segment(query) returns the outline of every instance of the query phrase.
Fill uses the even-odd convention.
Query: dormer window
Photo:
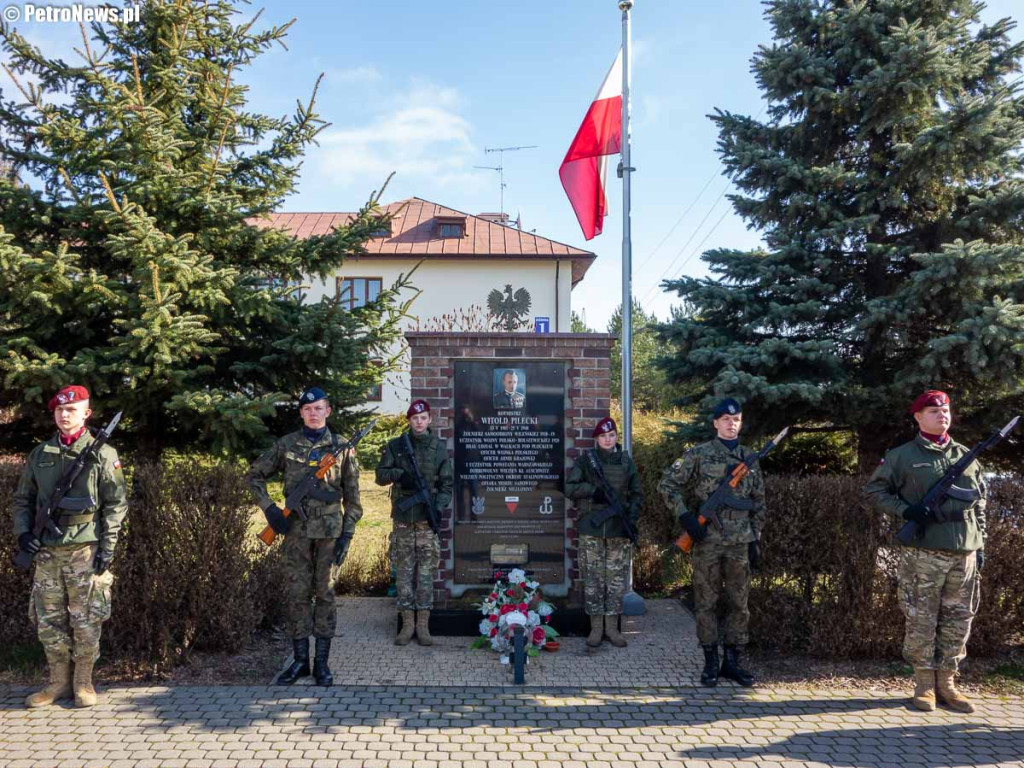
[[[458,217],[451,216],[447,217],[438,217],[438,236],[441,238],[460,238],[465,236],[466,232],[466,222],[464,217]]]
[[[389,238],[393,235],[392,228],[392,223],[389,219],[388,221],[378,222],[376,227],[371,232],[371,237],[378,238]]]

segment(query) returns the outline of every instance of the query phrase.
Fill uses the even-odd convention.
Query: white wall
[[[571,261],[484,258],[480,259],[445,260],[432,256],[424,259],[413,275],[411,283],[422,292],[408,309],[412,316],[406,323],[406,330],[450,330],[432,323],[460,309],[467,312],[475,305],[482,316],[487,313],[487,296],[493,288],[503,292],[505,284],[511,284],[513,292],[523,287],[530,293],[531,299],[529,332],[533,333],[533,318],[550,317],[550,332],[570,332]],[[348,261],[337,275],[347,277],[380,277],[385,287],[391,285],[401,273],[408,273],[417,263],[417,259],[364,257]],[[409,392],[408,359],[401,372],[390,375],[384,386],[380,411],[387,413],[405,412],[410,399]],[[306,294],[307,300],[316,301],[325,296],[335,296],[335,281],[333,277],[326,281],[313,280]],[[401,298],[406,299],[414,293],[406,290]],[[556,271],[557,275],[557,314],[556,309]]]

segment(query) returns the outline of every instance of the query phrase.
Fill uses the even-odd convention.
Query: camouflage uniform
[[[612,516],[602,523],[593,522],[593,518],[609,506],[605,503],[592,503],[599,482],[585,452],[577,458],[566,482],[566,496],[578,503],[581,511],[578,523],[581,571],[583,576],[585,611],[587,615],[617,615],[622,613],[622,599],[626,591],[629,577],[631,546],[624,524],[618,516]],[[609,484],[626,510],[631,523],[636,526],[643,501],[640,478],[632,458],[616,446],[613,450],[594,449]]]
[[[398,503],[406,497],[417,493],[414,488],[403,489],[400,484],[404,476],[408,485],[414,475],[403,435],[388,442],[376,470],[375,479],[378,485],[391,485],[393,531],[392,538],[392,559],[396,572],[397,606],[400,611],[429,611],[433,604],[433,582],[440,562],[440,540],[429,527],[427,508],[421,503],[403,512],[398,512]],[[447,508],[451,501],[453,484],[452,466],[445,443],[429,429],[419,437],[409,432],[417,464],[428,487],[434,495],[434,506],[438,513]]]
[[[331,575],[336,539],[344,533],[352,534],[363,513],[360,499],[358,462],[353,452],[348,451],[302,503],[308,519],[302,522],[294,512],[288,517],[289,529],[283,544],[288,594],[287,627],[292,640],[306,638],[311,634],[318,638],[333,638],[336,624],[335,597]],[[314,444],[302,430],[284,436],[254,462],[247,475],[247,481],[260,507],[265,510],[274,503],[267,491],[267,480],[283,471],[285,498],[324,457],[342,442],[327,429]]]
[[[98,576],[93,567],[98,551],[112,557],[127,510],[124,476],[115,449],[107,444],[102,446],[79,476],[66,496],[57,525],[63,533],[58,538],[45,530],[41,537],[42,548],[36,555],[29,614],[35,624],[49,664],[66,664],[72,660],[84,667],[99,658],[101,626],[110,616],[113,575],[109,570]],[[14,496],[14,537],[32,530],[37,509],[45,506],[57,483],[76,458],[94,439],[87,429],[70,447],[62,445],[57,436],[31,450]]]
[[[720,532],[714,525],[708,523],[706,539],[695,543],[691,551],[698,637],[701,644],[706,646],[718,644],[717,605],[720,595],[724,593],[727,604],[724,637],[726,646],[743,646],[748,642],[750,567],[748,549],[750,543],[759,539],[765,515],[764,480],[756,464],[733,492],[736,498],[753,500],[754,507],[751,511],[723,508],[717,511],[724,530]],[[715,491],[730,469],[754,452],[740,445],[731,450],[718,438],[693,447],[664,472],[658,488],[668,508],[677,516],[699,513],[699,506]]]
[[[979,605],[980,587],[976,561],[976,551],[985,547],[985,488],[979,463],[975,460],[956,484],[977,498],[964,500],[947,497],[941,510],[952,518],[948,522],[928,524],[922,537],[914,539],[911,546],[902,547],[898,574],[902,609],[906,619],[903,657],[917,669],[955,671],[965,656],[970,627]],[[969,449],[950,439],[943,447],[918,434],[915,439],[888,452],[865,487],[865,491],[879,507],[893,515],[898,526],[903,524],[902,512],[910,505],[921,502],[928,489]]]

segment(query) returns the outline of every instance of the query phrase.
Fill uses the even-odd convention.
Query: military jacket
[[[309,538],[336,538],[343,533],[354,533],[355,526],[363,514],[359,490],[359,466],[353,451],[346,451],[322,481],[318,480],[312,493],[303,500],[302,506],[308,517],[303,523],[297,516],[289,516],[289,535],[300,535]],[[281,437],[253,463],[247,475],[247,481],[260,509],[265,510],[274,503],[267,490],[267,481],[282,472],[285,498],[319,463],[322,457],[336,448],[340,441],[328,429],[314,444],[302,430]]]
[[[519,409],[524,407],[525,399],[525,395],[515,391],[510,393],[503,391],[493,396],[493,407],[498,408],[512,408]]]
[[[720,440],[716,438],[689,449],[663,473],[658,489],[665,503],[677,518],[685,514],[699,514],[700,505],[716,490],[729,471],[754,452],[741,444],[731,450]],[[723,506],[717,512],[724,529],[721,533],[714,525],[707,525],[707,541],[720,541],[725,544],[743,544],[759,539],[766,512],[764,482],[759,465],[755,465],[731,493],[739,499],[750,499],[754,505],[752,510],[737,510]]]
[[[43,546],[67,546],[98,542],[100,551],[112,556],[120,530],[127,512],[125,481],[116,449],[105,443],[89,461],[65,497],[57,524],[63,534],[58,537],[44,531],[41,539]],[[81,452],[95,440],[87,429],[71,446],[62,446],[57,435],[30,451],[13,499],[13,529],[15,538],[33,529],[36,512],[47,505],[57,483]]]
[[[388,442],[385,447],[375,473],[375,480],[378,485],[391,485],[392,519],[399,522],[420,522],[428,519],[428,510],[424,504],[417,504],[400,513],[398,506],[401,500],[416,493],[416,489],[403,489],[400,484],[403,476],[414,477],[414,472],[403,435],[409,434],[417,464],[434,498],[435,510],[445,510],[451,502],[453,486],[453,470],[445,443],[429,429],[423,435],[417,436],[408,431]]]
[[[578,526],[578,534],[604,538],[627,538],[626,528],[619,516],[615,515],[598,524],[592,519],[608,508],[608,503],[594,503],[592,499],[599,485],[599,481],[587,455],[583,453],[577,458],[566,482],[566,496],[576,501],[581,511]],[[636,527],[643,501],[641,482],[635,463],[617,444],[612,450],[594,449],[608,483],[625,509],[630,522]]]
[[[902,513],[909,505],[921,502],[929,489],[969,449],[951,439],[942,447],[919,434],[915,439],[888,451],[863,489],[876,505],[891,514],[897,527],[905,523]],[[986,489],[979,464],[975,460],[955,483],[957,487],[973,491],[980,497],[972,501],[947,497],[941,505],[942,512],[964,518],[926,525],[924,536],[915,540],[911,546],[928,549],[962,552],[974,551],[985,547],[985,497]]]

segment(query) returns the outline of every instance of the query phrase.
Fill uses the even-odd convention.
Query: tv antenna
[[[493,148],[485,148],[485,154],[498,153],[499,158],[497,166],[473,166],[474,168],[498,171],[499,174],[500,192],[500,215],[504,220],[504,190],[507,185],[504,181],[503,153],[506,151],[516,151],[535,148],[539,145],[525,145],[523,146],[516,146]]]

